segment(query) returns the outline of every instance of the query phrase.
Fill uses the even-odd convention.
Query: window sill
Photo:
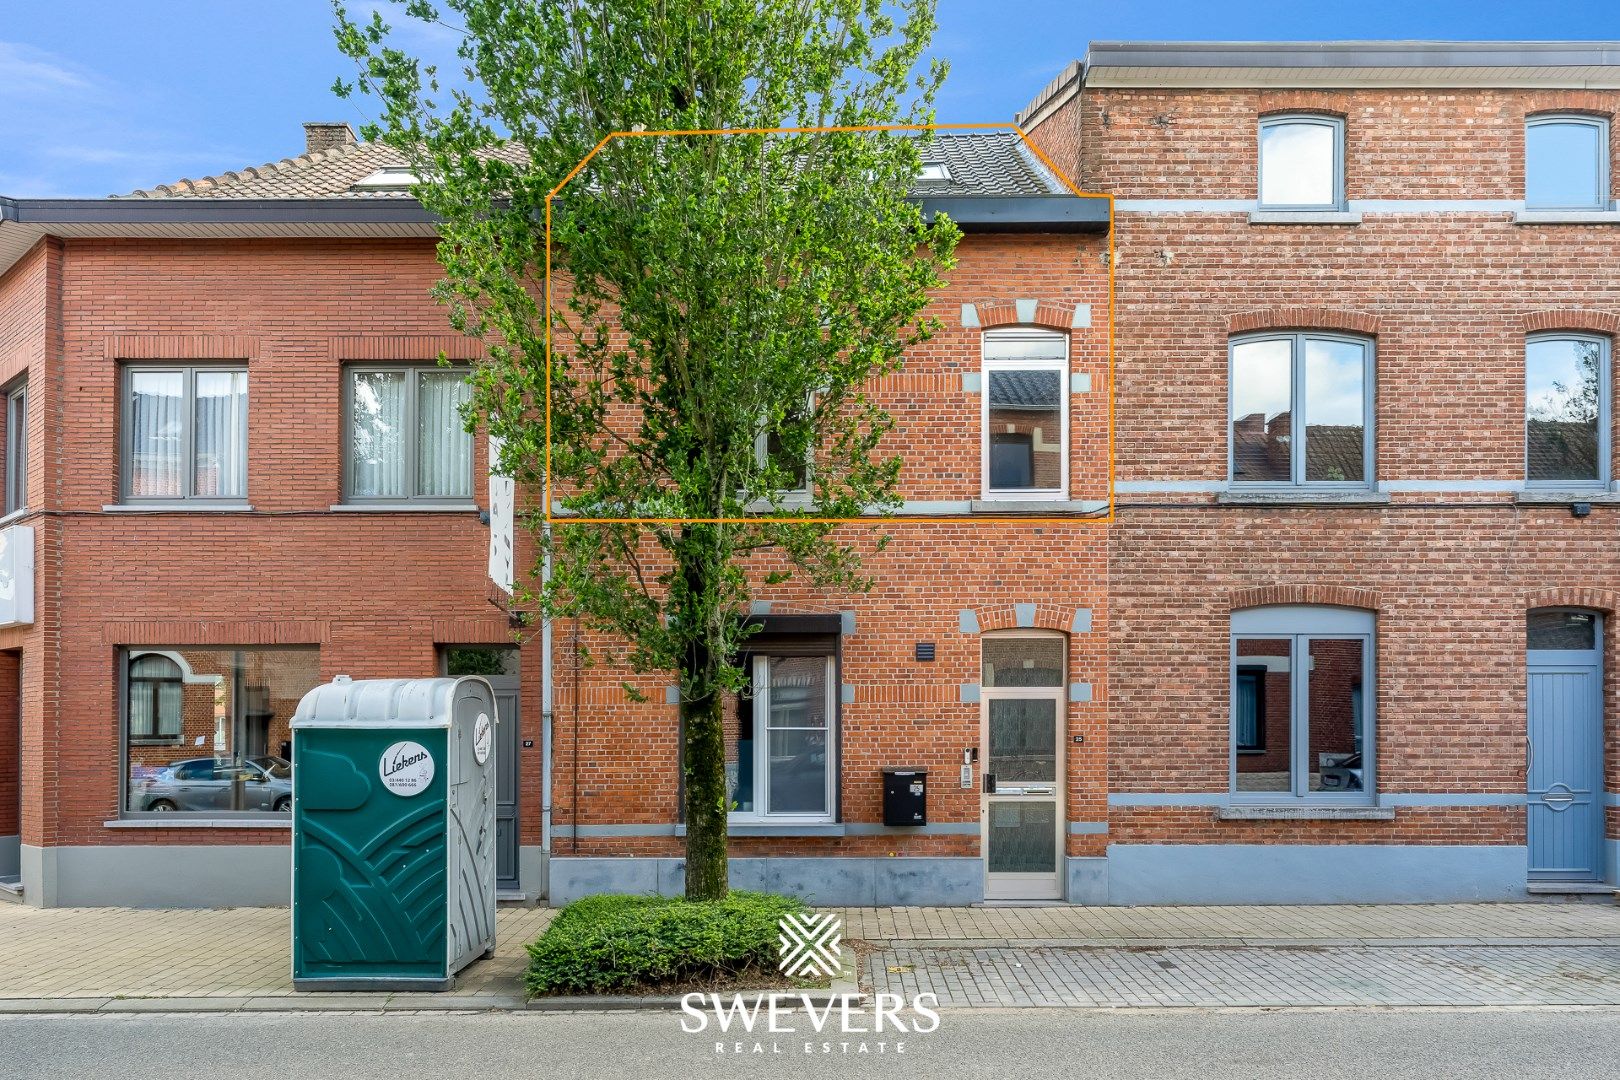
[[[254,509],[252,505],[245,503],[218,503],[177,501],[167,502],[109,504],[101,506],[102,513],[249,513]]]
[[[1362,213],[1350,211],[1305,211],[1257,210],[1250,213],[1248,220],[1250,225],[1358,225],[1362,223]]]
[[[1515,224],[1524,225],[1571,225],[1594,224],[1620,224],[1620,210],[1524,210],[1516,212],[1513,219]]]
[[[1594,488],[1589,490],[1569,489],[1545,489],[1525,488],[1515,493],[1515,503],[1522,505],[1560,505],[1565,506],[1577,503],[1587,503],[1613,505],[1620,504],[1620,494],[1604,488]]]
[[[814,836],[841,837],[846,835],[846,826],[842,823],[777,823],[755,822],[728,822],[727,835],[747,837],[810,837]],[[685,836],[687,827],[683,824],[675,826],[675,836]]]
[[[969,503],[970,512],[976,514],[1065,514],[1084,515],[1104,512],[1107,508],[1107,502],[1098,500],[1072,500],[1056,498],[1039,498],[1023,499],[992,496],[988,498],[973,500]]]
[[[27,516],[33,511],[27,507],[23,507],[0,516],[0,529],[22,519]]]
[[[350,503],[331,504],[328,509],[332,512],[351,513],[476,513],[480,510],[476,503],[416,503],[406,502]]]
[[[1273,820],[1358,820],[1391,821],[1395,819],[1395,808],[1374,806],[1328,805],[1229,805],[1217,807],[1214,814],[1216,820],[1225,821]]]
[[[183,812],[173,812],[166,814],[114,819],[102,822],[104,827],[114,829],[152,829],[197,828],[256,829],[261,828],[290,829],[292,815],[288,813],[277,814],[269,813],[259,817],[213,817],[205,815],[194,816]]]
[[[1293,490],[1244,489],[1233,487],[1217,494],[1216,503],[1232,505],[1388,505],[1392,500],[1388,493],[1365,489],[1340,491],[1304,488]]]

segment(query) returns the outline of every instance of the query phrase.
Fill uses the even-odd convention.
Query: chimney
[[[306,141],[306,153],[329,150],[354,144],[356,140],[355,133],[347,122],[307,122],[303,124]]]

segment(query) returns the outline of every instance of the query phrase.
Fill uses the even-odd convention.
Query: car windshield
[[[258,766],[275,779],[289,779],[291,774],[291,763],[282,758],[273,755],[251,759],[252,764]]]

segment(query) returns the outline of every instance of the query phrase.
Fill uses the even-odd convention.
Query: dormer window
[[[349,190],[357,192],[407,192],[420,181],[409,167],[401,166],[391,166],[379,169],[353,184]]]
[[[948,182],[953,179],[948,166],[942,163],[923,163],[917,175],[917,181],[922,182]]]
[[[1525,202],[1528,210],[1604,210],[1608,208],[1609,123],[1603,118],[1577,115],[1546,115],[1529,118],[1526,125],[1525,146]]]

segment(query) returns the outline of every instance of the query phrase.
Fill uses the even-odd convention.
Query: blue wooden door
[[[1594,881],[1602,878],[1604,815],[1602,796],[1603,749],[1600,653],[1593,650],[1533,650],[1529,652],[1527,771],[1529,870],[1531,880]]]

